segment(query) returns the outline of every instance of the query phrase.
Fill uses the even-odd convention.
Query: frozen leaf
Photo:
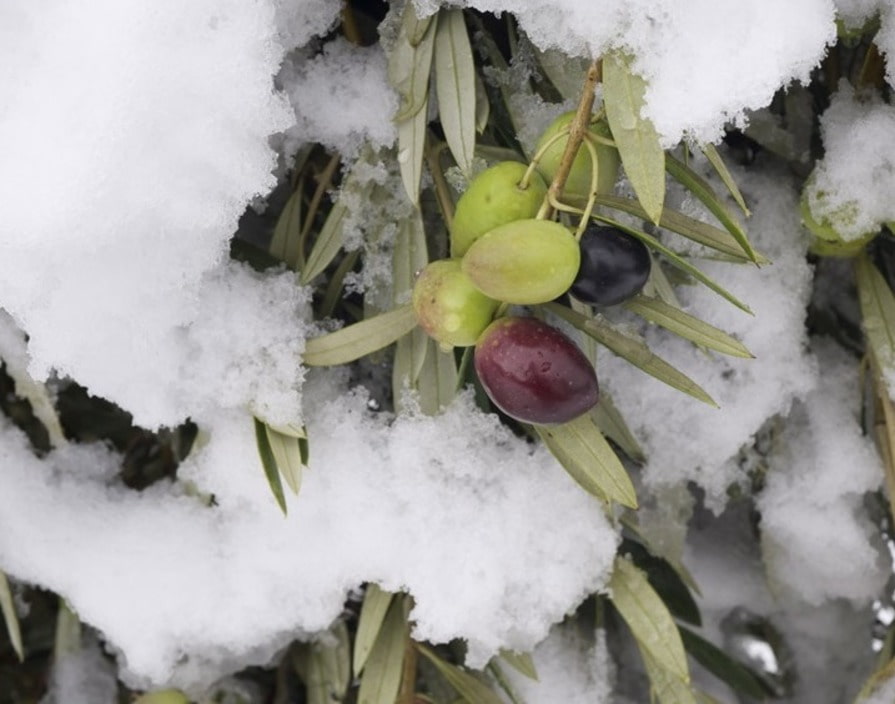
[[[288,513],[280,474],[269,438],[266,425],[255,417],[254,421],[256,441],[259,455],[266,478],[273,494],[284,515]]]
[[[462,9],[442,10],[435,37],[435,83],[441,125],[448,145],[459,167],[468,177],[471,173],[475,144],[476,122],[476,75],[472,52]]]
[[[413,3],[408,3],[405,8],[401,32],[388,59],[388,80],[398,93],[400,98],[400,107],[394,118],[396,123],[401,123],[416,115],[426,107],[436,30],[438,20],[437,16],[422,20],[418,19]]]
[[[297,495],[301,486],[302,472],[307,463],[308,457],[308,442],[306,434],[299,435],[283,433],[265,423],[265,429],[269,445],[274,457],[275,463],[280,473],[286,481],[293,493]]]
[[[365,665],[357,700],[359,704],[394,704],[401,685],[405,652],[410,641],[410,628],[407,618],[408,605],[406,597],[402,595],[392,600]]]
[[[307,704],[328,704],[343,700],[348,689],[351,675],[349,660],[349,639],[347,629],[344,622],[340,621],[329,631],[327,642],[320,641],[308,644],[303,644],[294,659],[295,667],[306,686]]]
[[[880,369],[886,371],[891,368],[895,358],[895,298],[885,279],[879,271],[870,261],[865,254],[856,259],[856,277],[862,314],[862,323],[870,349]]]
[[[391,592],[387,592],[374,583],[370,583],[366,588],[360,614],[354,643],[353,668],[356,677],[361,673],[382,625],[383,621],[394,596]]]
[[[344,364],[376,351],[392,343],[410,331],[416,324],[416,316],[410,303],[400,307],[353,324],[340,330],[307,340],[302,362],[309,366],[328,366]]]
[[[703,153],[711,164],[729,192],[746,217],[751,214],[737,185],[716,147],[712,144],[707,144],[702,147]]]
[[[276,224],[273,237],[269,246],[270,253],[285,263],[289,269],[295,270],[299,269],[302,225],[302,191],[296,188],[290,196]]]
[[[500,650],[500,657],[519,672],[530,679],[537,681],[538,679],[537,672],[531,654],[527,653],[519,653],[515,651],[507,650]]]
[[[692,631],[684,627],[679,627],[680,632],[685,649],[697,661],[718,678],[736,691],[759,700],[765,698],[768,694],[758,678],[746,667],[713,644]]]
[[[24,655],[22,639],[20,627],[17,615],[15,609],[11,590],[6,574],[0,571],[0,606],[5,622],[8,635],[14,650],[20,661],[24,661]]]
[[[428,659],[464,700],[470,704],[502,704],[501,700],[497,694],[481,680],[457,666],[447,662],[441,658],[432,650],[419,643],[417,647],[419,652]]]
[[[397,124],[398,142],[398,161],[403,183],[410,202],[417,206],[419,202],[419,194],[425,148],[427,117],[427,100],[422,109],[413,116]]]
[[[643,208],[651,220],[658,225],[662,213],[665,196],[665,154],[660,144],[658,135],[651,121],[642,116],[646,83],[642,78],[631,71],[629,57],[617,52],[605,54],[603,61],[603,75],[604,103],[608,121],[626,173]]]

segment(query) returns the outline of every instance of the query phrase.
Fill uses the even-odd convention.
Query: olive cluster
[[[458,201],[451,229],[451,258],[430,263],[420,274],[413,289],[413,304],[420,326],[445,348],[475,345],[474,365],[483,387],[495,405],[510,416],[524,422],[543,424],[565,423],[590,410],[600,399],[595,369],[575,343],[557,329],[533,317],[502,316],[507,305],[534,305],[548,302],[568,293],[583,303],[614,306],[639,292],[650,273],[650,255],[644,244],[619,229],[591,224],[582,229],[579,237],[563,223],[542,217],[549,186],[557,171],[567,142],[571,113],[559,117],[541,137],[534,169],[517,162],[499,162],[476,177]],[[612,191],[619,166],[617,149],[601,144],[598,150],[581,149],[573,162],[562,196],[587,198],[595,184],[598,193]],[[610,138],[608,127],[602,120],[589,127],[593,135]],[[596,177],[592,154],[597,155]]]

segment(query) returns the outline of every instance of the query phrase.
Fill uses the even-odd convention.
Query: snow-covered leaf
[[[392,260],[393,290],[393,299],[396,304],[410,295],[416,275],[428,262],[425,233],[421,214],[418,209],[414,209],[413,213],[399,222]],[[393,399],[399,404],[404,386],[413,387],[420,375],[429,349],[429,338],[421,328],[415,327],[397,341],[392,372]]]
[[[702,147],[703,153],[711,164],[729,192],[746,217],[751,215],[740,190],[717,149],[713,144],[707,144]]]
[[[343,700],[350,684],[351,671],[349,661],[349,637],[344,621],[338,621],[328,634],[326,640],[308,644],[303,644],[294,657],[295,668],[305,685],[307,704],[329,704]]]
[[[401,595],[392,600],[366,662],[357,698],[358,704],[394,704],[399,692],[402,680],[405,652],[410,641],[410,626],[407,619],[407,598]]]
[[[428,99],[422,109],[411,117],[398,123],[397,127],[398,141],[398,161],[403,183],[410,202],[416,206],[419,202],[420,181],[425,150]]]
[[[302,222],[302,199],[303,195],[300,189],[295,189],[287,201],[274,229],[274,234],[268,249],[271,254],[285,263],[290,269],[295,270],[299,269]]]
[[[627,176],[639,200],[650,220],[658,224],[662,213],[665,196],[665,153],[660,144],[658,135],[651,121],[641,115],[647,83],[641,77],[631,71],[630,58],[618,52],[609,52],[603,58],[603,95],[607,118]]]
[[[605,501],[613,501],[632,508],[637,508],[636,492],[624,467],[589,415],[585,414],[567,423],[550,426],[534,426],[538,434],[553,454],[575,481],[590,493]]]
[[[640,647],[651,656],[657,666],[685,683],[689,682],[689,671],[685,652],[678,628],[665,604],[649,583],[643,572],[627,559],[618,556],[609,586],[612,603],[629,627]]]
[[[20,661],[24,660],[24,653],[20,626],[14,605],[11,589],[7,578],[4,572],[0,571],[0,611],[3,615],[8,635],[14,650]]]
[[[426,108],[432,59],[438,20],[437,16],[420,20],[416,15],[414,3],[407,3],[400,33],[388,59],[388,74],[389,82],[398,94],[401,102],[397,113],[394,118],[396,123],[404,122]]]
[[[895,296],[883,276],[865,254],[856,259],[855,271],[862,316],[862,323],[870,349],[879,367],[885,375],[895,360]]]
[[[284,515],[288,513],[280,473],[270,441],[267,428],[263,421],[255,418],[254,423],[257,448],[264,472],[271,490]]]
[[[464,700],[470,704],[502,704],[500,697],[489,687],[475,676],[457,666],[447,662],[437,655],[434,651],[422,644],[418,644],[417,647],[419,652],[428,659]]]
[[[282,432],[265,423],[267,439],[274,458],[275,463],[280,473],[294,494],[298,495],[301,486],[302,472],[308,461],[308,440],[306,434],[302,435],[288,434]]]
[[[383,590],[374,583],[370,583],[366,588],[360,614],[354,643],[353,662],[353,671],[356,677],[361,673],[378,635],[388,609],[394,597],[393,593]]]
[[[500,657],[519,672],[530,679],[537,681],[538,679],[537,672],[531,654],[527,653],[521,653],[505,649],[500,651]]]
[[[417,385],[421,410],[426,414],[433,415],[452,401],[456,395],[458,383],[458,372],[453,350],[443,350],[434,339],[427,338],[428,349]]]
[[[435,81],[440,121],[448,145],[459,167],[466,174],[470,176],[475,146],[476,122],[476,75],[472,51],[462,10],[458,9],[443,10],[439,19],[435,39]]]
[[[353,324],[334,332],[307,340],[302,362],[309,366],[330,366],[348,363],[382,348],[392,343],[410,331],[416,324],[416,316],[410,303],[392,310]]]
[[[672,332],[703,347],[736,357],[751,358],[751,354],[743,344],[723,331],[663,301],[642,295],[638,295],[625,303],[625,307],[649,321],[667,329]]]
[[[605,390],[601,390],[599,403],[591,412],[592,417],[599,430],[616,444],[630,458],[635,461],[642,461],[646,458],[643,450],[626,423],[620,412],[616,407],[610,395]]]
[[[758,678],[748,669],[721,649],[694,632],[684,627],[679,627],[680,632],[685,649],[697,661],[719,679],[736,691],[758,700],[765,698],[768,694]]]

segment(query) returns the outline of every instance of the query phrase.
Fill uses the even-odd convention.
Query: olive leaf
[[[407,616],[409,609],[407,598],[402,594],[392,600],[365,664],[357,699],[358,704],[394,704],[399,692],[403,674],[403,664],[406,650],[410,641],[410,628]]]
[[[299,280],[302,285],[307,284],[326,269],[336,256],[342,247],[343,243],[343,221],[348,212],[345,204],[340,201],[333,205],[300,273]]]
[[[302,201],[303,194],[297,188],[289,197],[275,226],[273,237],[268,248],[270,253],[285,263],[290,270],[298,270],[301,257]]]
[[[56,663],[66,656],[80,651],[82,646],[82,625],[78,616],[67,601],[59,596],[53,647],[53,657]]]
[[[502,649],[499,654],[501,658],[519,672],[530,679],[538,682],[538,676],[531,654]]]
[[[500,697],[480,679],[457,666],[447,662],[437,655],[433,650],[422,644],[417,644],[418,652],[431,662],[438,671],[468,704],[502,704]]]
[[[714,191],[710,184],[688,166],[669,154],[666,158],[665,164],[669,174],[697,197],[722,224],[740,245],[751,261],[757,262],[757,256],[753,249],[743,228]]]
[[[348,655],[349,649],[349,638],[347,628],[343,621],[338,621],[328,634],[326,641],[303,644],[297,649],[293,657],[293,665],[306,686],[306,700],[308,704],[329,704],[343,700],[348,690],[351,674]]]
[[[619,52],[610,52],[603,57],[603,90],[604,106],[611,131],[627,176],[639,200],[650,220],[658,224],[662,213],[665,195],[665,153],[660,144],[658,134],[650,120],[642,116],[646,83],[642,78],[631,71],[631,58]]]
[[[609,586],[611,601],[630,629],[640,647],[653,658],[657,666],[686,683],[690,681],[687,661],[680,633],[667,607],[651,585],[642,571],[626,558],[617,556]]]
[[[728,231],[688,216],[675,210],[665,207],[659,225],[686,238],[717,251],[741,262],[751,262],[752,260]],[[596,194],[595,203],[646,219],[649,218],[639,203],[630,199],[606,194]],[[762,264],[768,262],[767,258],[756,252],[756,262]],[[579,202],[574,204],[578,206],[583,204]]]
[[[757,676],[749,669],[716,646],[682,625],[679,629],[685,649],[693,658],[714,675],[736,691],[759,700],[767,697],[768,693]]]
[[[641,295],[638,295],[624,303],[627,309],[656,324],[700,346],[732,356],[746,358],[754,357],[743,344],[723,331],[663,301]]]
[[[407,3],[398,37],[389,56],[387,69],[389,82],[399,96],[400,104],[394,119],[397,124],[416,115],[425,108],[428,97],[429,82],[438,16],[433,16],[422,19],[418,17],[413,3]]]
[[[358,322],[336,331],[307,340],[302,362],[309,366],[331,366],[347,363],[383,348],[392,343],[410,331],[416,324],[416,317],[412,305],[408,303],[392,310]]]
[[[589,415],[584,415],[567,423],[550,426],[535,425],[534,429],[551,452],[576,482],[591,494],[604,501],[613,501],[632,508],[637,508],[636,492],[624,467]]]
[[[475,129],[478,134],[482,134],[486,128],[490,117],[491,107],[484,82],[479,74],[475,73]]]
[[[602,433],[610,439],[631,459],[637,462],[645,461],[645,454],[619,411],[616,407],[610,395],[604,390],[600,391],[600,401],[595,408],[591,411],[592,419]]]
[[[856,259],[855,269],[858,292],[862,315],[862,323],[869,347],[878,367],[884,370],[890,368],[895,361],[895,297],[884,277],[870,261],[865,253]]]
[[[524,704],[517,695],[499,663],[496,659],[492,658],[486,667],[485,672],[490,675],[497,685],[503,692],[509,700],[511,704]]]
[[[655,354],[644,342],[617,329],[604,320],[589,318],[556,303],[546,303],[544,307],[586,334],[591,336],[615,354],[666,384],[714,407],[718,406],[708,393],[686,375]]]
[[[435,36],[435,82],[440,122],[448,145],[459,167],[468,177],[471,173],[475,145],[476,123],[476,76],[472,50],[467,32],[463,11],[459,9],[446,9],[441,11]]]
[[[714,145],[710,143],[702,146],[702,151],[729,192],[746,217],[749,217],[751,214],[739,189],[734,179],[723,160],[720,154]]]
[[[270,442],[265,423],[257,418],[253,418],[254,424],[257,448],[264,472],[271,490],[283,514],[287,516],[287,507],[279,470]]]
[[[434,415],[449,404],[455,398],[460,379],[455,358],[452,350],[443,350],[436,341],[430,338],[427,342],[428,350],[417,385],[420,407],[421,411],[428,415]]]
[[[674,565],[663,557],[655,555],[643,544],[629,538],[624,538],[618,552],[629,556],[633,563],[644,572],[648,580],[673,615],[677,618],[696,626],[701,626],[701,614],[688,586]]]
[[[393,593],[383,590],[374,583],[369,583],[366,588],[360,614],[354,643],[353,664],[353,671],[356,677],[361,673],[378,635],[389,607],[394,597]]]
[[[661,704],[698,704],[695,693],[686,681],[671,671],[664,667],[650,651],[646,649],[639,640],[637,644],[650,682],[652,696]]]
[[[303,469],[307,466],[308,456],[308,441],[306,432],[302,429],[297,433],[293,432],[288,433],[265,423],[265,433],[277,468],[294,494],[298,495],[301,484]]]
[[[17,614],[14,605],[13,596],[9,582],[4,572],[0,569],[0,610],[2,612],[10,642],[20,662],[24,660],[24,651],[20,626]]]
[[[853,704],[861,704],[877,694],[879,690],[891,682],[895,675],[895,660],[890,660],[886,665],[872,674],[864,684],[855,699]]]
[[[618,228],[639,239],[656,251],[664,255],[670,264],[693,277],[746,313],[752,314],[751,309],[723,287],[686,260],[671,250],[655,238],[642,231],[627,226],[617,221],[599,214],[593,214],[595,219]]]

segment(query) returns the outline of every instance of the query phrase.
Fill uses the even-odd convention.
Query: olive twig
[[[576,233],[576,239],[580,240],[583,233],[588,226],[591,214],[595,206],[598,187],[599,164],[596,149],[591,139],[591,135],[585,132],[583,143],[590,153],[592,165],[590,189],[587,202],[578,226]]]
[[[537,219],[549,219],[553,213],[552,200],[557,198],[564,188],[573,164],[591,119],[593,108],[595,87],[602,77],[602,59],[598,58],[593,61],[587,73],[577,111],[570,125],[569,136],[559,167],[549,187],[548,196],[537,215]],[[551,193],[554,198],[550,198]]]
[[[569,134],[569,126],[566,126],[548,140],[537,151],[531,160],[526,171],[518,185],[519,188],[524,189],[528,188],[531,177],[534,171],[546,152],[551,147],[558,141]]]
[[[306,260],[305,251],[305,244],[312,228],[322,199],[327,190],[332,186],[332,179],[341,160],[341,156],[337,153],[332,156],[322,172],[317,186],[310,202],[302,228],[299,234],[299,241],[297,249],[298,259],[297,271],[302,271]]]
[[[582,216],[585,212],[583,210],[562,202],[554,195],[548,192],[547,197],[552,208],[557,211],[568,213],[578,216]]]
[[[434,183],[436,200],[441,211],[447,230],[451,230],[454,214],[454,205],[449,186],[441,168],[440,159],[445,143],[433,145],[430,131],[425,152],[426,161]]]

